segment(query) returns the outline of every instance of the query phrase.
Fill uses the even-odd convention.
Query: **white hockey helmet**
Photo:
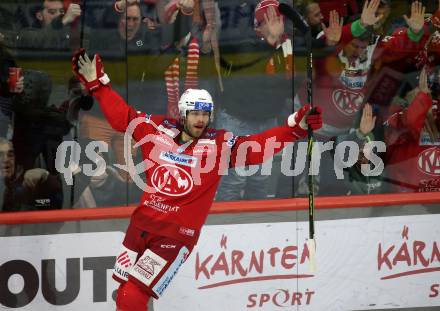
[[[210,112],[210,121],[212,122],[214,118],[214,104],[211,96],[207,90],[201,89],[187,89],[181,96],[178,105],[179,112],[181,118],[185,118],[188,111],[199,110]]]

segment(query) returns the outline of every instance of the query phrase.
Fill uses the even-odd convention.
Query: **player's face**
[[[15,169],[15,159],[14,152],[10,143],[0,143],[0,177],[5,178],[10,178],[14,175]]]
[[[209,122],[210,117],[210,113],[206,111],[189,111],[187,114],[186,123],[186,127],[189,135],[190,134],[193,138],[197,138],[200,137],[206,128]]]

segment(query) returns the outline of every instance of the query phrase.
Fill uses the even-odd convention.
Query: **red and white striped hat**
[[[270,6],[274,7],[277,17],[281,15],[278,8],[279,4],[280,3],[276,0],[263,0],[258,3],[258,4],[255,9],[254,25],[257,27],[263,22],[264,22],[264,16],[267,12]]]

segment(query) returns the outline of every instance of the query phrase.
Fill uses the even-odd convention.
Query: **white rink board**
[[[23,294],[21,301],[29,301],[21,307],[16,309],[25,311],[46,310],[74,311],[83,310],[105,311],[115,309],[115,303],[112,296],[118,285],[111,277],[115,256],[119,250],[124,236],[123,232],[104,232],[100,233],[82,233],[28,236],[16,237],[0,237],[0,274],[7,270],[16,269],[21,272],[8,277],[7,285],[9,291],[15,294]],[[43,279],[52,279],[54,274],[56,290],[61,293],[48,301],[43,293]],[[43,273],[43,265],[55,261],[55,268],[54,273]],[[70,266],[71,274],[67,274],[67,261],[77,263]],[[9,309],[0,303],[0,310]],[[2,290],[2,300],[6,298],[6,293]],[[79,274],[79,280],[74,276]],[[45,290],[46,294],[52,291]],[[31,281],[36,278],[37,282]],[[70,289],[65,292],[66,288]]]
[[[198,244],[162,297],[154,303],[155,311],[186,311],[207,310],[211,311],[270,310],[310,310],[323,311],[404,308],[430,306],[440,306],[440,215],[409,216],[321,221],[316,223],[317,258],[315,274],[309,272],[308,257],[301,261],[308,232],[308,223],[272,223],[205,226]],[[251,266],[252,250],[256,255]]]

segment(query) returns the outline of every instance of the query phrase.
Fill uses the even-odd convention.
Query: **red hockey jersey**
[[[429,134],[424,127],[427,114],[432,106],[432,99],[427,93],[419,92],[407,109],[405,109],[392,115],[385,124],[385,136],[387,147],[386,173],[389,180],[393,186],[393,191],[406,192],[425,192],[440,191],[440,140],[433,141]]]
[[[284,146],[283,142],[290,142],[306,136],[307,132],[298,126],[292,128],[286,125],[273,128],[261,133],[244,137],[238,137],[224,130],[207,129],[202,137],[185,144],[179,144],[179,134],[180,125],[176,120],[167,118],[163,116],[154,116],[136,111],[131,107],[115,92],[108,86],[102,86],[92,94],[97,98],[105,116],[113,128],[118,131],[132,131],[132,136],[139,146],[145,164],[146,182],[143,186],[144,192],[140,204],[133,214],[131,220],[134,225],[144,230],[164,236],[171,237],[186,243],[193,244],[197,241],[201,228],[205,221],[213,201],[220,178],[231,167],[258,164],[270,159],[275,153],[281,151]],[[138,123],[134,130],[131,121]]]

